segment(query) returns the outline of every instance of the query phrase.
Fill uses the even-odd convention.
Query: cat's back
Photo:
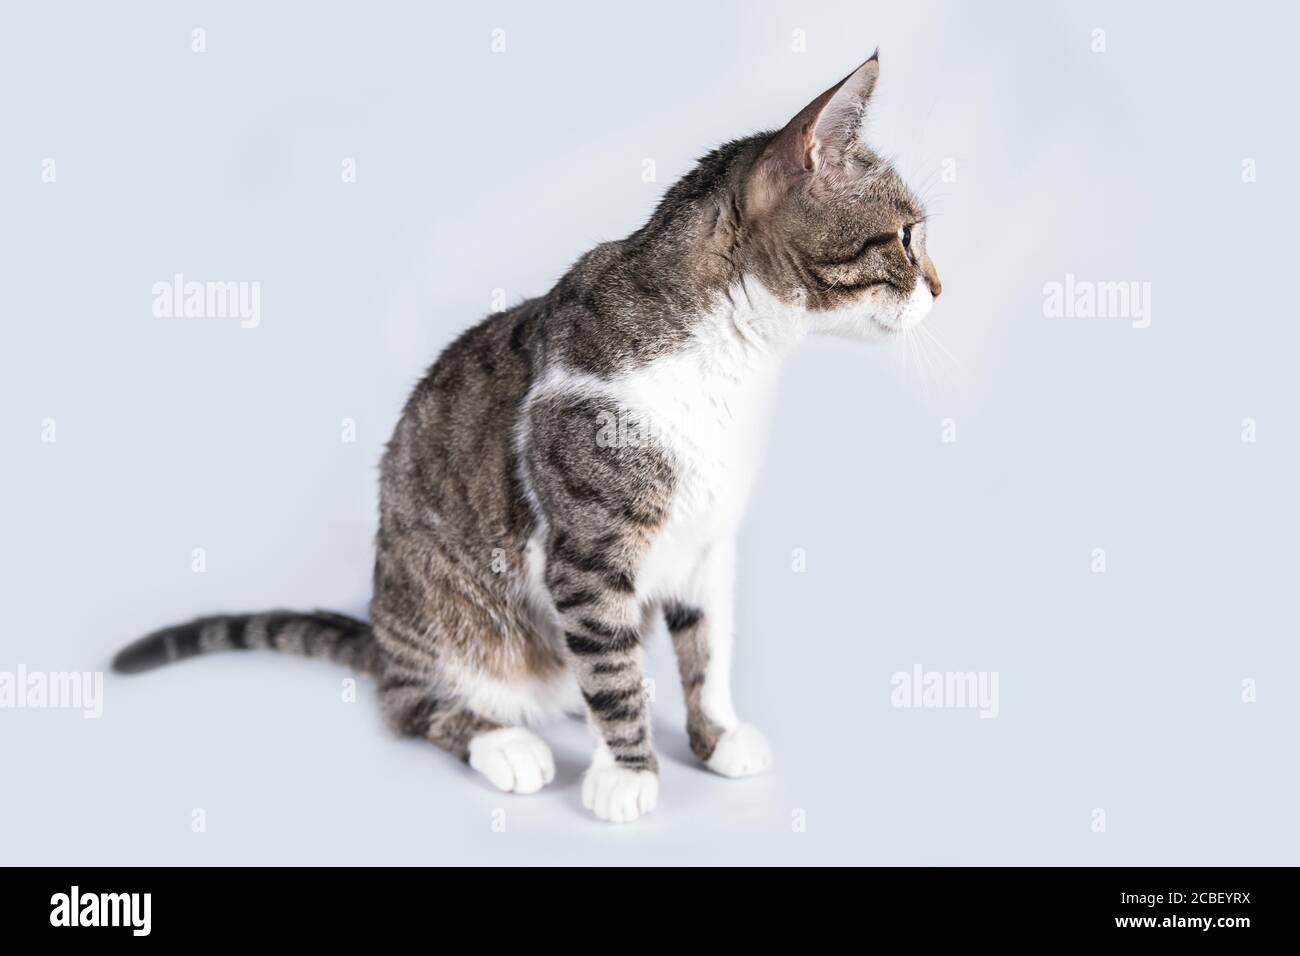
[[[412,391],[384,456],[381,468],[381,529],[412,525],[428,527],[450,521],[459,524],[467,502],[479,525],[494,526],[491,533],[523,532],[530,519],[515,476],[513,436],[516,416],[542,359],[542,300],[533,298],[507,311],[493,314],[461,334],[444,351]]]

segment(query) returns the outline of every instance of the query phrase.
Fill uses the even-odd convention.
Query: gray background
[[[410,386],[452,336],[488,311],[496,288],[511,302],[545,290],[581,251],[639,226],[665,187],[717,142],[779,124],[881,44],[883,69],[872,135],[932,206],[931,246],[947,290],[928,322],[959,365],[839,340],[811,341],[788,365],[740,552],[737,705],[772,738],[778,766],[764,779],[725,781],[691,764],[667,640],[650,646],[663,774],[660,809],[631,828],[596,823],[578,803],[589,746],[580,724],[544,729],[560,761],[557,782],[537,797],[506,797],[427,744],[388,738],[365,680],[355,704],[341,702],[342,671],[323,663],[260,655],[213,657],[131,680],[107,676],[102,720],[63,710],[0,710],[0,859],[15,863],[732,862],[1154,864],[1300,862],[1296,792],[1297,324],[1287,296],[1295,255],[1294,12],[1280,4],[654,3],[650,4],[9,4],[0,37],[3,324],[3,669],[99,670],[126,639],[194,613],[285,605],[362,611],[368,598],[378,456]],[[262,282],[262,324],[153,318],[150,287],[178,271],[193,279]],[[998,671],[1001,714],[891,708],[889,675],[919,663],[928,669]],[[1066,276],[1152,283],[1153,323],[1044,319],[1043,286]],[[207,30],[207,53],[190,52],[193,27]],[[356,158],[358,182],[340,182],[343,158]],[[357,442],[340,441],[341,419],[356,419]],[[56,159],[57,182],[40,182],[42,159]],[[492,29],[506,30],[506,52],[490,53]],[[1258,442],[1240,440],[1245,417],[1258,422]],[[207,549],[207,573],[190,571],[196,547]],[[1107,573],[1089,571],[1096,547],[1106,549]],[[1242,182],[1242,159],[1257,161],[1258,182]],[[942,419],[954,419],[958,441],[940,442]],[[190,832],[193,809],[207,812],[207,832]],[[57,443],[40,441],[45,418],[57,421]],[[1106,53],[1091,52],[1093,28],[1106,30]],[[1093,808],[1106,810],[1106,833],[1091,832]],[[1245,678],[1257,680],[1258,702],[1241,701]]]

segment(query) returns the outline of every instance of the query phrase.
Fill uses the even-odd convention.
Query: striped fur
[[[874,57],[778,130],[736,140],[714,151],[670,189],[647,223],[624,240],[601,244],[580,258],[548,293],[487,318],[455,340],[414,388],[382,459],[371,624],[324,612],[207,617],[147,636],[121,652],[114,667],[132,673],[208,651],[262,647],[329,658],[378,677],[383,719],[398,733],[425,738],[464,760],[502,790],[530,793],[554,778],[554,761],[545,745],[522,725],[567,712],[585,712],[597,744],[581,797],[597,816],[622,823],[652,810],[658,794],[657,764],[643,670],[643,642],[657,613],[666,617],[684,687],[690,748],[712,770],[731,777],[763,771],[771,761],[763,736],[736,716],[730,685],[734,540],[753,473],[762,408],[783,356],[809,332],[823,331],[875,340],[898,335],[924,316],[940,284],[925,248],[924,211],[890,167],[860,141],[861,118],[879,69]]]
[[[703,694],[709,660],[709,651],[706,632],[708,623],[699,609],[679,604],[670,604],[665,610],[665,621],[673,643],[687,708],[687,728],[689,744],[693,753],[701,760],[707,762],[712,755],[724,730],[707,712],[704,706]]]
[[[385,720],[394,731],[400,734],[422,737],[440,746],[461,759],[468,760],[470,742],[476,735],[499,729],[502,725],[479,715],[453,700],[437,695],[429,679],[419,671],[390,666],[384,673],[380,682],[380,699]]]
[[[369,625],[364,621],[327,611],[300,613],[288,611],[273,611],[258,614],[209,616],[160,630],[143,637],[124,648],[115,656],[112,666],[119,673],[134,674],[172,662],[216,651],[259,649],[276,650],[302,656],[326,658],[365,674],[379,674],[383,665]]]
[[[524,479],[546,521],[544,586],[550,596],[563,637],[568,666],[576,678],[594,730],[621,768],[655,771],[658,766],[652,747],[649,706],[644,689],[641,643],[646,614],[637,590],[636,572],[666,517],[675,479],[672,466],[655,447],[599,445],[600,424],[619,411],[617,405],[564,388],[544,392],[527,406]]]

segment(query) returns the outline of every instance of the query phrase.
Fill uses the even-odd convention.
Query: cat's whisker
[[[910,341],[905,330],[902,335],[898,338],[898,345],[902,361],[902,368],[905,376],[910,374],[908,370],[910,353]]]
[[[949,389],[964,394],[966,390],[966,383],[965,378],[960,369],[945,356],[941,350],[940,344],[930,334],[925,337],[929,340],[931,352],[945,379],[945,382]]]
[[[936,394],[941,394],[946,386],[950,383],[951,379],[947,369],[940,364],[935,357],[925,338],[922,334],[916,334],[918,349],[924,362],[931,373],[936,386]],[[923,326],[917,326],[918,330],[923,333],[925,331]]]
[[[894,350],[901,373],[905,376],[909,374],[908,367],[909,349],[906,334],[904,334],[895,339]]]
[[[923,359],[932,372],[937,383],[937,391],[940,395],[946,391],[952,380],[948,369],[938,361],[923,335],[917,334],[917,343]]]
[[[937,389],[944,384],[942,371],[933,360],[925,339],[921,334],[914,334],[918,355],[935,382]],[[918,329],[923,328],[918,325]]]
[[[965,393],[967,385],[966,378],[960,363],[932,331],[923,327],[922,330],[929,341],[935,349],[934,355],[944,369],[950,381],[960,393]]]
[[[894,349],[900,371],[906,376],[908,367],[908,353],[905,339],[900,337],[896,342]]]
[[[930,378],[920,350],[918,341],[913,329],[909,328],[904,332],[904,337],[915,358],[918,372],[922,387],[923,397],[928,400],[930,396]]]
[[[959,372],[962,368],[961,364],[957,359],[932,330],[926,327],[922,326],[922,330],[929,339],[942,353],[952,364]]]
[[[937,168],[934,171],[923,179],[914,190],[918,194],[924,196],[924,194],[936,184],[936,177],[940,176],[942,171]]]

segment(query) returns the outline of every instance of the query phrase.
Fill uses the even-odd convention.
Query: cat
[[[597,744],[582,786],[582,803],[601,819],[625,823],[652,811],[658,799],[658,772],[642,670],[642,639],[663,614],[685,692],[689,748],[710,769],[729,778],[765,772],[773,759],[762,733],[738,718],[732,698],[734,543],[755,462],[755,440],[781,359],[809,333],[823,332],[873,341],[894,340],[926,317],[942,286],[926,247],[926,216],[920,202],[864,140],[862,122],[880,71],[875,54],[778,130],[732,141],[708,154],[669,190],[643,228],[589,251],[544,295],[487,318],[453,341],[413,391],[383,456],[370,623],[323,611],[208,616],[145,636],[118,653],[113,667],[128,674],[212,650],[266,648],[328,658],[377,678],[383,716],[395,731],[425,738],[459,757],[505,792],[532,793],[554,779],[553,755],[527,725],[567,712],[586,713]]]

